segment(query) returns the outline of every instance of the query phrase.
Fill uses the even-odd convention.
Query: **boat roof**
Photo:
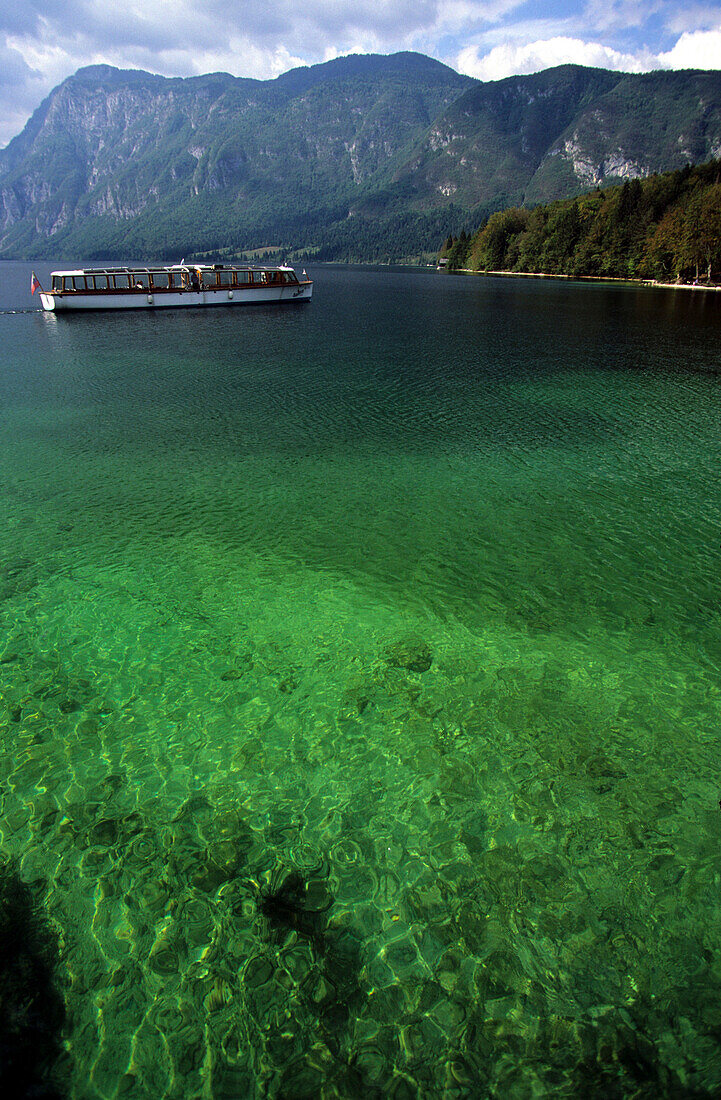
[[[247,270],[256,271],[293,271],[293,267],[286,265],[220,264],[188,264],[184,264],[145,266],[121,267],[105,267],[78,269],[59,269],[51,272],[51,276],[81,276],[89,274],[130,274],[180,271],[184,272],[197,271]]]

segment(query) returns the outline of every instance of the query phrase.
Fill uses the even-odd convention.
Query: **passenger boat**
[[[284,302],[305,302],[311,300],[313,284],[304,271],[300,280],[292,268],[287,266],[267,267],[223,265],[187,265],[183,262],[172,266],[67,270],[51,272],[51,289],[47,292],[41,287],[33,272],[31,290],[39,289],[43,310],[56,312],[107,309],[154,309],[166,307],[212,306]]]

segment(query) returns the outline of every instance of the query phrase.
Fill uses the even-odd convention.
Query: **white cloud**
[[[495,80],[514,75],[528,74],[558,65],[569,63],[628,72],[645,72],[657,69],[681,69],[688,68],[712,70],[721,69],[721,25],[717,29],[682,33],[672,49],[658,54],[647,50],[622,52],[597,42],[560,35],[523,43],[508,42],[497,45],[485,53],[483,46],[473,45],[460,50],[455,60],[455,66],[459,71],[482,80]]]
[[[688,32],[682,34],[672,49],[659,55],[658,59],[661,67],[673,69],[691,68],[696,69],[721,69],[721,24],[716,30]]]
[[[0,144],[9,139],[21,130],[29,115],[45,92],[45,78],[9,43],[4,44],[0,43],[0,102],[2,106],[0,129]]]
[[[626,36],[631,28],[638,28],[645,24],[663,8],[669,6],[669,0],[616,0],[586,0],[585,6],[576,21],[577,25],[592,28],[594,33],[602,37],[607,37],[614,33],[620,32]],[[677,7],[676,0],[671,0],[671,6]]]
[[[260,44],[285,46],[289,52],[320,56],[327,45],[341,52],[356,47],[385,50],[402,48],[414,40],[459,32],[475,33],[500,21],[525,0],[386,0],[303,0],[277,0],[269,5],[266,0],[170,0],[94,0],[26,0],[0,14],[0,31],[29,41],[41,39],[61,46],[71,55],[106,49],[128,50],[136,46],[160,53],[177,49],[222,52],[229,36]]]
[[[550,67],[568,63],[631,72],[646,71],[649,67],[649,57],[624,53],[600,44],[562,35],[521,45],[509,44],[498,45],[482,56],[478,47],[471,46],[461,50],[456,59],[456,67],[462,72],[482,80],[495,80],[514,75],[534,73]]]
[[[83,66],[104,63],[123,68],[139,68],[168,76],[185,76],[224,70],[234,75],[268,79],[298,65],[311,64],[345,54],[417,49],[437,55],[439,38],[461,34],[479,34],[506,16],[524,0],[366,0],[362,5],[355,0],[275,0],[161,0],[28,0],[12,5],[0,2],[0,66],[4,39],[7,56],[25,58],[29,71],[16,74],[14,98],[0,95],[0,146],[18,132],[30,113],[57,84]]]
[[[486,80],[530,72],[568,62],[626,71],[684,67],[721,68],[720,0],[692,0],[688,7],[675,0],[570,0],[561,10],[549,0],[532,4],[525,0],[367,0],[272,0],[104,0],[26,0],[13,4],[0,2],[0,145],[16,134],[41,99],[58,83],[84,65],[106,63],[122,68],[140,68],[167,76],[189,76],[217,70],[267,80],[292,67],[348,54],[414,49],[448,60],[462,71]],[[663,33],[664,39],[652,41],[654,52],[643,48],[644,36]]]
[[[685,32],[700,31],[707,31],[716,28],[719,22],[719,6],[716,1],[709,4],[685,4],[681,6],[674,6],[665,17],[665,26],[670,33],[681,35]]]
[[[461,33],[465,34],[472,33],[476,28],[492,26],[505,20],[514,10],[523,6],[525,0],[497,0],[480,4],[475,0],[439,0],[434,6],[435,10],[434,18],[427,26],[425,33],[430,35],[439,36]]]

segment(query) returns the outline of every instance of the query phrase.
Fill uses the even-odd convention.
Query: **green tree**
[[[678,277],[685,263],[685,223],[683,210],[677,207],[668,210],[650,235],[644,254],[642,270],[647,274],[662,280],[669,277]]]
[[[700,266],[706,268],[706,276],[710,281],[713,267],[721,265],[721,183],[717,183],[700,190],[696,190],[687,207],[685,217],[685,243],[686,255],[695,269],[696,278],[698,278]]]
[[[530,211],[526,225],[515,241],[517,256],[515,269],[524,272],[536,272],[541,270],[541,255],[546,235],[546,228],[549,217],[549,208],[544,206],[539,206]]]
[[[452,248],[448,256],[448,267],[453,270],[461,269],[465,267],[467,262],[471,239],[463,229],[460,235],[454,243]]]
[[[596,190],[571,200],[562,200],[530,210],[514,207],[493,214],[469,241],[464,234],[453,245],[458,265],[486,271],[507,270],[595,276],[634,277],[641,275],[664,279],[704,269],[708,279],[721,269],[721,161],[714,162],[646,179],[626,181],[622,186]]]
[[[530,216],[527,210],[515,207],[493,214],[490,218],[487,225],[475,241],[472,255],[479,268],[485,270],[506,270],[507,250],[511,240],[522,232],[528,222]]]
[[[571,273],[573,253],[581,231],[581,224],[577,200],[572,202],[560,204],[548,220],[546,227],[546,237],[541,256],[541,270],[552,273],[567,274]]]

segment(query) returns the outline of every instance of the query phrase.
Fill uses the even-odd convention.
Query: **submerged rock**
[[[385,656],[387,663],[393,667],[401,668],[418,673],[424,673],[430,668],[433,660],[432,653],[427,643],[421,639],[413,638],[408,638],[386,647]]]
[[[15,865],[0,861],[0,1018],[0,1093],[7,1097],[35,1097],[39,1100],[54,1100],[62,1095],[53,1079],[53,1069],[62,1052],[62,1031],[65,1019],[65,1006],[57,981],[59,954],[57,938],[29,886],[21,881]]]
[[[313,941],[318,941],[323,935],[327,921],[326,915],[333,903],[333,898],[324,881],[317,879],[306,880],[295,871],[289,873],[275,889],[264,892],[260,898],[259,909],[274,930],[292,931]]]

